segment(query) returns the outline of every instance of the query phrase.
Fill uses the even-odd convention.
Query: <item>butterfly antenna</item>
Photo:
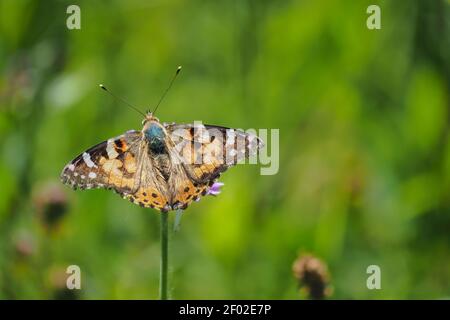
[[[172,79],[167,88],[164,92],[155,108],[153,112],[151,113],[154,115],[159,106],[163,100],[167,93],[170,89],[177,76],[180,72],[182,68],[180,65],[177,69],[175,74]]]
[[[134,110],[145,117],[144,118],[147,116],[141,111],[123,99],[115,95],[111,92],[102,84],[99,84],[100,88],[107,92],[109,94],[114,98],[117,100],[118,100],[130,107],[130,108]]]

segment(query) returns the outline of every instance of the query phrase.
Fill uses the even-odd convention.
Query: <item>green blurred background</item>
[[[184,70],[158,112],[161,121],[190,122],[194,121],[240,128],[280,128],[280,169],[277,175],[261,176],[256,165],[236,166],[220,178],[226,184],[220,197],[208,197],[190,206],[183,217],[180,231],[171,235],[170,259],[172,298],[240,298],[301,299],[291,267],[300,252],[312,253],[328,265],[334,299],[450,298],[450,115],[449,111],[450,9],[449,1],[352,1],[348,0],[260,1],[253,0],[217,1],[48,1],[0,0],[0,299],[46,298],[111,299],[153,299],[158,297],[159,253],[159,216],[156,211],[135,206],[106,190],[72,191],[58,181],[63,166],[86,148],[131,129],[140,129],[141,117],[97,88],[100,82],[142,109],[155,105],[178,64]],[[65,290],[66,266],[74,264],[81,266],[82,291]],[[382,290],[366,289],[366,267],[379,264],[382,274]],[[66,29],[66,7],[73,3],[81,7],[81,30]],[[380,4],[382,30],[367,30],[368,5]]]

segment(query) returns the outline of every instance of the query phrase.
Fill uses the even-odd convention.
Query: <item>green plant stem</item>
[[[160,300],[167,300],[168,298],[168,250],[169,235],[168,226],[168,219],[169,213],[160,213],[161,217],[160,231],[161,233],[161,250],[160,273]]]

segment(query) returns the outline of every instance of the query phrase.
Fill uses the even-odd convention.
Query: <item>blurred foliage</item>
[[[66,29],[66,9],[73,1],[0,0],[0,298],[106,298],[157,298],[159,265],[159,214],[134,206],[111,192],[100,190],[74,192],[58,183],[62,166],[88,147],[130,129],[140,129],[140,116],[97,89],[100,82],[143,109],[155,105],[177,65],[183,65],[183,72],[158,112],[162,121],[190,122],[194,120],[240,128],[280,128],[280,169],[278,175],[260,176],[258,165],[237,166],[223,175],[224,188],[220,197],[210,197],[190,206],[183,218],[180,231],[171,236],[171,282],[173,298],[298,298],[297,282],[292,275],[292,265],[299,252],[307,250],[327,263],[333,287],[333,298],[450,298],[450,122],[449,103],[450,45],[450,4],[445,0],[371,1],[330,0],[278,1],[248,0],[220,1],[188,0],[74,1],[81,7],[81,30]],[[64,290],[65,268],[74,263],[82,269],[82,291]],[[373,263],[382,269],[382,290],[366,289],[366,268]],[[368,30],[366,7],[375,3],[381,6],[382,30]]]

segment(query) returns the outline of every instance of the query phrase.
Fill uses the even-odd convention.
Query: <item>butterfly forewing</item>
[[[204,183],[216,179],[219,175],[230,167],[250,156],[256,154],[259,148],[263,146],[262,140],[255,135],[241,130],[217,126],[197,124],[171,124],[166,126],[174,145],[174,151],[177,155],[177,159],[182,163],[189,177],[194,181],[200,183]]]

